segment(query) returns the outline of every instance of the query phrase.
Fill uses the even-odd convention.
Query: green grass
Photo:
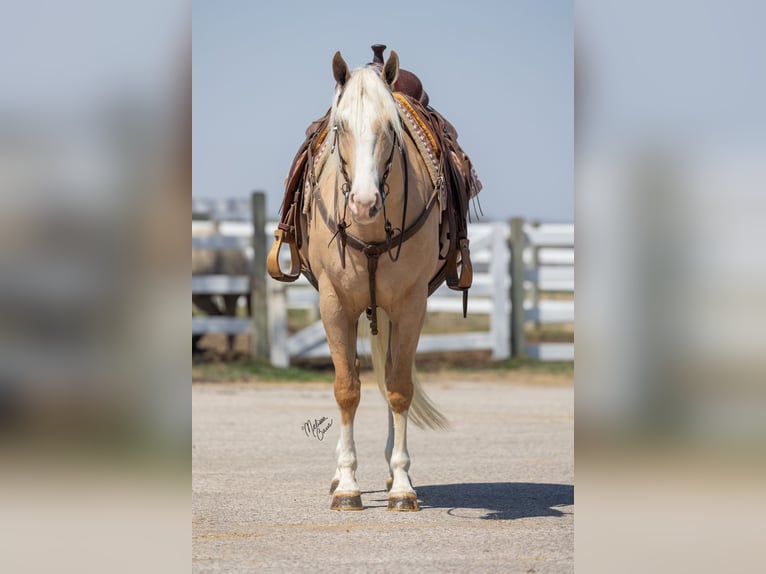
[[[558,362],[531,360],[533,359],[512,358],[505,361],[493,363],[489,368],[500,370],[522,370],[541,373],[574,375],[574,362],[570,361]]]
[[[460,373],[468,373],[473,374],[482,372],[493,373],[516,372],[520,373],[539,374],[562,375],[572,377],[574,373],[574,362],[546,362],[529,359],[513,358],[502,361],[493,361],[487,358],[483,360],[476,360],[469,363],[463,362],[455,362],[446,365],[449,361],[437,361],[431,360],[419,361],[418,370],[425,373],[441,371],[445,369]]]
[[[333,373],[326,370],[310,369],[295,367],[282,368],[275,367],[265,363],[250,361],[233,361],[229,362],[201,363],[195,364],[192,369],[192,375],[193,381],[223,381],[242,380],[280,382],[332,382],[334,378]]]
[[[239,361],[203,363],[195,364],[192,371],[193,381],[227,382],[238,381],[330,383],[334,378],[332,367],[310,368],[297,367],[279,368],[264,363],[241,360]],[[574,362],[546,362],[527,359],[512,358],[502,362],[480,362],[469,365],[453,365],[445,367],[457,373],[498,372],[508,371],[570,376],[574,376]],[[444,368],[443,362],[438,368],[434,363],[428,363],[418,366],[418,370],[425,373],[438,371]],[[363,368],[370,367],[363,362]]]

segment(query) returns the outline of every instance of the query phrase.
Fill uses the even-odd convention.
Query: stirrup
[[[296,244],[294,235],[280,223],[274,233],[274,242],[267,257],[267,269],[268,273],[273,279],[284,282],[293,282],[300,277],[300,256]],[[291,261],[290,270],[287,274],[282,271],[279,264],[279,253],[283,243],[289,244]]]
[[[458,244],[460,252],[460,273],[458,276],[457,267],[457,251],[449,258],[446,268],[446,282],[449,288],[453,290],[465,291],[471,287],[473,275],[472,266],[470,258],[469,240],[464,238],[459,240]]]
[[[446,282],[448,287],[453,290],[462,291],[462,297],[463,317],[467,317],[467,301],[468,291],[472,284],[473,272],[470,257],[469,241],[467,238],[459,239],[459,245],[461,261],[460,276],[457,272],[457,250],[450,258],[447,263],[446,270]]]

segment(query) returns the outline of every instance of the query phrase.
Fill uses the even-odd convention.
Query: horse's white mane
[[[390,123],[399,141],[402,141],[402,128],[398,110],[395,100],[390,90],[381,77],[377,68],[370,66],[355,69],[342,89],[340,85],[336,90],[331,113],[331,126],[339,125],[341,120],[349,126],[351,130],[361,133],[371,128],[376,120],[381,121],[384,128]]]

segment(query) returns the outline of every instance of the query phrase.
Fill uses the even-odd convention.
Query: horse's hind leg
[[[357,458],[353,434],[353,424],[360,397],[360,383],[356,365],[356,317],[352,319],[348,318],[334,293],[329,293],[330,289],[325,289],[321,296],[320,307],[335,370],[334,394],[339,408],[341,419],[340,435],[336,450],[337,456],[337,468],[330,490],[333,496],[331,510],[363,510],[360,490],[355,475],[357,464]]]

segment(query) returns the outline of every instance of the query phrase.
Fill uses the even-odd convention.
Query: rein
[[[341,189],[344,195],[344,205],[342,217],[336,221],[331,218],[320,195],[316,197],[316,203],[321,216],[328,228],[333,234],[330,243],[339,238],[340,246],[341,265],[345,270],[345,249],[347,244],[367,257],[367,265],[369,277],[370,305],[365,312],[373,335],[378,335],[376,293],[376,272],[380,255],[387,253],[392,262],[396,262],[400,256],[402,244],[417,233],[425,223],[438,198],[438,190],[434,191],[420,215],[409,227],[405,229],[408,197],[408,158],[405,145],[395,136],[393,145],[383,173],[381,191],[386,239],[378,242],[367,242],[348,232],[348,225],[346,218],[351,182],[346,169],[347,164],[340,151],[338,144],[338,129],[334,127],[335,137],[331,153],[337,149],[340,163],[340,170],[344,180]],[[396,147],[401,151],[404,185],[403,210],[401,227],[394,229],[387,216],[385,206],[388,193],[387,179],[393,162],[393,154]],[[395,256],[392,248],[397,244]]]

